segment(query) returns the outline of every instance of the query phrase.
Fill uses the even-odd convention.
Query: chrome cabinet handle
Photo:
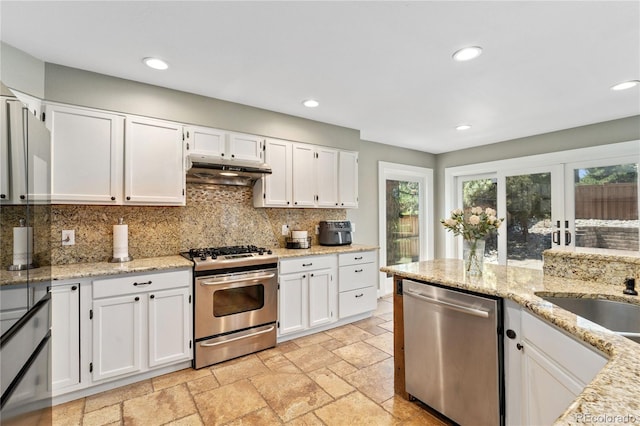
[[[152,283],[152,281],[150,280],[147,282],[140,282],[142,283],[134,282],[133,285],[136,286],[142,286],[151,285]]]

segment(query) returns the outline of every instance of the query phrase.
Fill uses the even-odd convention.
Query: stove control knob
[[[216,254],[212,254],[211,257],[213,259],[217,259],[217,255]]]
[[[267,250],[267,254],[269,254],[269,255],[273,253],[272,250],[268,249],[270,250]]]
[[[206,259],[206,255],[201,255],[200,258],[200,260],[205,261]]]

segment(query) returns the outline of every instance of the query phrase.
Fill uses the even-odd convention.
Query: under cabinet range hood
[[[267,174],[273,173],[270,166],[266,164],[240,160],[228,160],[217,157],[199,154],[190,154],[187,158],[187,182],[192,183],[206,183],[226,185],[252,186],[255,181]]]

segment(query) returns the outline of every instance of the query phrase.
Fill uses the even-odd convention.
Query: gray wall
[[[357,150],[360,140],[358,130],[350,129],[239,104],[100,74],[54,64],[47,63],[45,67],[45,96],[46,100],[170,120],[188,124],[195,124],[229,130],[352,150]]]
[[[0,41],[0,80],[8,87],[39,98],[44,98],[45,89],[45,63],[10,45]]]
[[[436,165],[433,178],[436,183],[435,216],[435,247],[436,257],[443,257],[445,252],[444,245],[445,230],[439,223],[440,218],[446,217],[444,202],[444,168],[513,158],[555,152],[636,140],[640,140],[640,115],[625,118],[569,129],[496,143],[479,147],[445,153],[436,156]]]
[[[388,145],[363,140],[360,144],[359,155],[359,208],[355,210],[347,210],[347,217],[356,224],[356,232],[353,237],[355,241],[362,244],[379,245],[378,234],[378,162],[382,161],[429,168],[435,168],[435,155],[419,151],[399,148]]]

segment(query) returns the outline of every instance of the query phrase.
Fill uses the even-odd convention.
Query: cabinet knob
[[[116,197],[114,196],[112,196],[111,199],[113,201],[115,201]]]
[[[295,202],[294,201],[294,205],[297,205],[299,203]]]
[[[151,296],[150,294],[150,298],[153,299],[156,297],[152,294]]]
[[[139,301],[139,297],[136,296],[134,300],[137,301]]]
[[[355,295],[355,298],[358,298],[363,297],[363,293],[357,295]]]
[[[71,287],[72,292],[73,291],[77,290],[77,285],[76,287],[75,285]]]
[[[223,153],[221,153],[221,155],[223,158],[225,154]]]
[[[24,195],[20,195],[19,199],[20,198],[22,200],[23,200],[27,197]]]
[[[310,277],[314,277],[314,274],[312,273],[311,272]]]
[[[131,198],[132,197],[128,196],[127,195],[126,200],[131,200]]]
[[[341,206],[344,206],[344,203],[341,203]]]
[[[306,278],[306,275],[302,275],[302,278]]]
[[[357,257],[354,257],[354,260],[361,260],[364,258],[361,256]]]
[[[233,154],[230,156],[233,158],[235,158],[235,155]]]
[[[0,194],[0,199],[5,199],[6,198],[6,194]]]
[[[290,203],[291,202],[287,201],[287,205],[290,205]]]
[[[518,343],[516,346],[518,350],[523,350],[524,346],[522,344]]]
[[[363,272],[363,269],[357,269],[356,268],[355,273],[358,273]]]

